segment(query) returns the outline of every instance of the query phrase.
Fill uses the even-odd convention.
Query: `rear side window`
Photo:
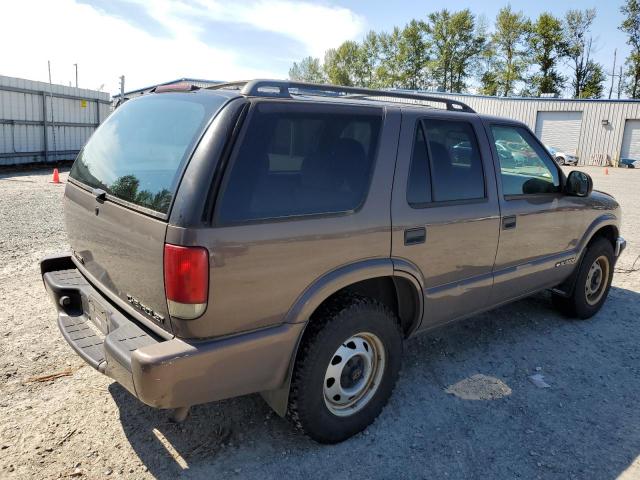
[[[222,224],[247,222],[273,218],[353,211],[362,204],[367,194],[378,141],[382,117],[378,110],[337,107],[318,107],[261,103],[257,105],[223,185],[217,211],[217,219]]]
[[[78,156],[70,173],[71,177],[91,188],[99,188],[119,199],[162,213],[167,213],[176,187],[181,166],[197,141],[211,116],[224,104],[227,98],[210,95],[197,101],[187,94],[157,94],[127,102],[113,112],[92,136]]]
[[[464,201],[485,198],[485,185],[482,161],[475,133],[471,124],[466,122],[430,119],[420,122],[417,128],[407,188],[407,200],[410,205],[417,206],[430,202]]]

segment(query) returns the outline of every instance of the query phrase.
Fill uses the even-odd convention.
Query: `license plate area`
[[[102,307],[98,300],[92,296],[89,296],[88,301],[88,309],[87,314],[91,323],[105,336],[108,332],[108,322],[106,310]]]

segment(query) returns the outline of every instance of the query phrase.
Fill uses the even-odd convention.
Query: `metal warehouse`
[[[10,165],[74,159],[95,129],[110,113],[110,97],[108,93],[9,77],[0,76],[0,165]]]
[[[469,95],[439,94],[429,93],[461,101],[480,113],[511,118],[526,123],[546,145],[562,151],[576,154],[583,165],[616,165],[621,158],[640,159],[640,100],[577,100],[550,98],[506,98]]]

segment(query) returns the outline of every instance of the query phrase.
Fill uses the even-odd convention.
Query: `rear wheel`
[[[402,346],[402,336],[397,318],[387,307],[372,299],[350,295],[330,300],[314,317],[303,340],[293,375],[288,415],[299,428],[311,438],[322,443],[338,443],[365,429],[379,414],[390,396],[398,376],[401,364]]]
[[[570,297],[562,297],[558,295],[553,295],[554,304],[566,315],[583,319],[589,318],[598,312],[606,300],[611,284],[613,273],[614,258],[612,245],[607,239],[599,238],[590,245],[580,265],[573,292]]]
[[[556,159],[560,165],[565,165],[565,159],[562,157],[557,157]]]

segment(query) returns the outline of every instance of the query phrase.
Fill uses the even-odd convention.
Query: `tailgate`
[[[98,289],[138,319],[171,332],[163,275],[164,244],[169,212],[186,164],[211,119],[227,101],[226,97],[210,94],[184,93],[163,93],[143,96],[129,101],[118,108],[96,130],[78,156],[70,173],[65,196],[65,218],[69,241],[77,267]]]
[[[93,281],[97,288],[126,302],[129,311],[133,316],[150,321],[168,331],[171,330],[165,296],[163,274],[163,252],[167,224],[163,221],[125,207],[114,202],[97,200],[92,193],[69,182],[65,194],[65,221],[70,245],[74,253],[74,261],[83,274]]]

